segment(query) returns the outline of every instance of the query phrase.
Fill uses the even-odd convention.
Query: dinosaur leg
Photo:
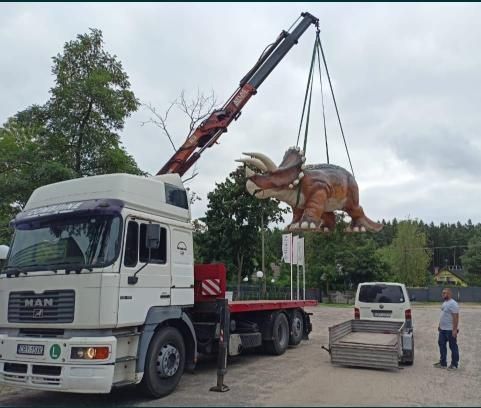
[[[365,215],[363,210],[361,206],[356,207],[345,211],[350,215],[352,219],[351,225],[352,231],[357,232],[359,231],[364,232],[364,231],[379,232],[383,227],[383,225],[375,222],[370,219]]]
[[[305,209],[296,208],[292,208],[293,212],[293,218],[291,224],[287,227],[289,228],[296,229],[294,228],[299,228],[299,222],[303,214],[304,210]]]
[[[364,217],[365,217],[363,210],[361,206],[357,206],[352,208],[346,210],[346,211],[351,218],[352,219],[351,224],[351,228],[353,232],[358,232],[362,230],[362,225],[359,221]]]
[[[335,213],[333,212],[326,212],[322,214],[321,219],[322,217],[323,226],[331,231],[335,229],[336,221]]]
[[[325,205],[327,200],[327,193],[324,189],[320,189],[313,193],[306,202],[304,212],[300,221],[300,227],[303,229],[313,229],[317,228],[321,225],[322,217],[325,209]]]

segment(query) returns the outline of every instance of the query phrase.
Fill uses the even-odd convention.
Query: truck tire
[[[183,338],[181,334],[176,328],[170,327],[164,327],[157,332],[150,343],[146,357],[144,373],[140,386],[146,395],[151,397],[158,398],[168,395],[176,388],[184,371],[185,361],[185,347]]]
[[[304,320],[302,315],[299,310],[295,310],[292,316],[292,322],[291,320],[290,330],[289,345],[297,346],[302,340],[304,331]]]
[[[266,352],[273,355],[279,355],[283,354],[286,350],[288,346],[289,342],[289,324],[286,315],[283,313],[278,313],[275,317],[273,321],[272,327],[272,331],[273,339],[270,341],[266,341],[264,345]]]

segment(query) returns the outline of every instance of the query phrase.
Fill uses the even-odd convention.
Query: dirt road
[[[176,392],[166,398],[152,401],[136,397],[136,389],[132,387],[116,390],[110,395],[90,396],[6,389],[0,388],[0,405],[20,406],[25,405],[124,405],[148,406],[239,405],[287,406],[300,405],[400,405],[416,406],[421,405],[481,405],[481,306],[461,306],[461,330],[459,339],[461,359],[459,371],[455,372],[433,368],[432,363],[438,360],[436,337],[437,320],[439,316],[439,307],[421,306],[414,308],[416,353],[414,365],[395,372],[339,367],[332,366],[327,352],[321,349],[321,345],[327,345],[328,334],[327,327],[352,317],[352,308],[318,307],[312,309],[314,330],[309,341],[303,343],[296,349],[289,349],[283,356],[275,357],[253,354],[234,358],[230,363],[226,381],[232,390],[221,394],[209,392],[209,388],[215,384],[215,360],[202,361],[198,366],[195,374],[185,374]]]

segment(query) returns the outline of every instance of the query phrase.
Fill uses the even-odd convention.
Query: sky
[[[32,104],[44,104],[55,79],[51,73],[52,57],[61,52],[64,43],[93,28],[102,29],[106,49],[118,57],[130,78],[132,89],[141,102],[164,112],[183,90],[188,95],[215,93],[219,106],[235,91],[240,80],[256,61],[263,49],[294,22],[302,11],[309,11],[320,19],[321,37],[360,193],[360,203],[369,217],[375,220],[398,218],[420,219],[426,222],[481,222],[481,51],[481,4],[448,3],[177,3],[1,3],[0,8],[0,122]],[[242,152],[263,152],[279,164],[286,149],[296,142],[315,31],[312,27],[300,39],[266,80],[244,108],[241,116],[220,139],[219,144],[204,152],[197,166],[198,176],[187,184],[203,199],[193,204],[193,218],[202,217],[208,204],[207,195],[234,170]],[[121,135],[122,143],[144,171],[155,174],[173,154],[173,148],[160,130],[152,124],[141,125],[152,116],[143,106],[129,118]],[[307,154],[307,163],[323,163],[325,158],[320,86],[315,82]],[[331,97],[324,93],[331,163],[349,168]],[[172,111],[167,125],[178,147],[187,135],[187,121],[180,111]]]

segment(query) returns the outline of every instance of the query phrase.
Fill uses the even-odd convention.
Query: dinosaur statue
[[[366,231],[377,232],[382,229],[382,225],[371,220],[365,215],[362,208],[359,204],[359,192],[357,183],[351,173],[341,167],[329,164],[305,165],[305,160],[304,152],[297,147],[292,147],[287,150],[279,167],[265,155],[260,153],[242,153],[248,157],[237,160],[251,167],[246,167],[246,188],[249,193],[259,199],[276,198],[290,205],[293,211],[293,219],[288,228],[292,230],[308,230],[326,232],[335,229],[335,210],[345,211],[351,218],[351,223],[346,231],[353,232]],[[260,172],[254,172],[251,168],[255,169]]]

